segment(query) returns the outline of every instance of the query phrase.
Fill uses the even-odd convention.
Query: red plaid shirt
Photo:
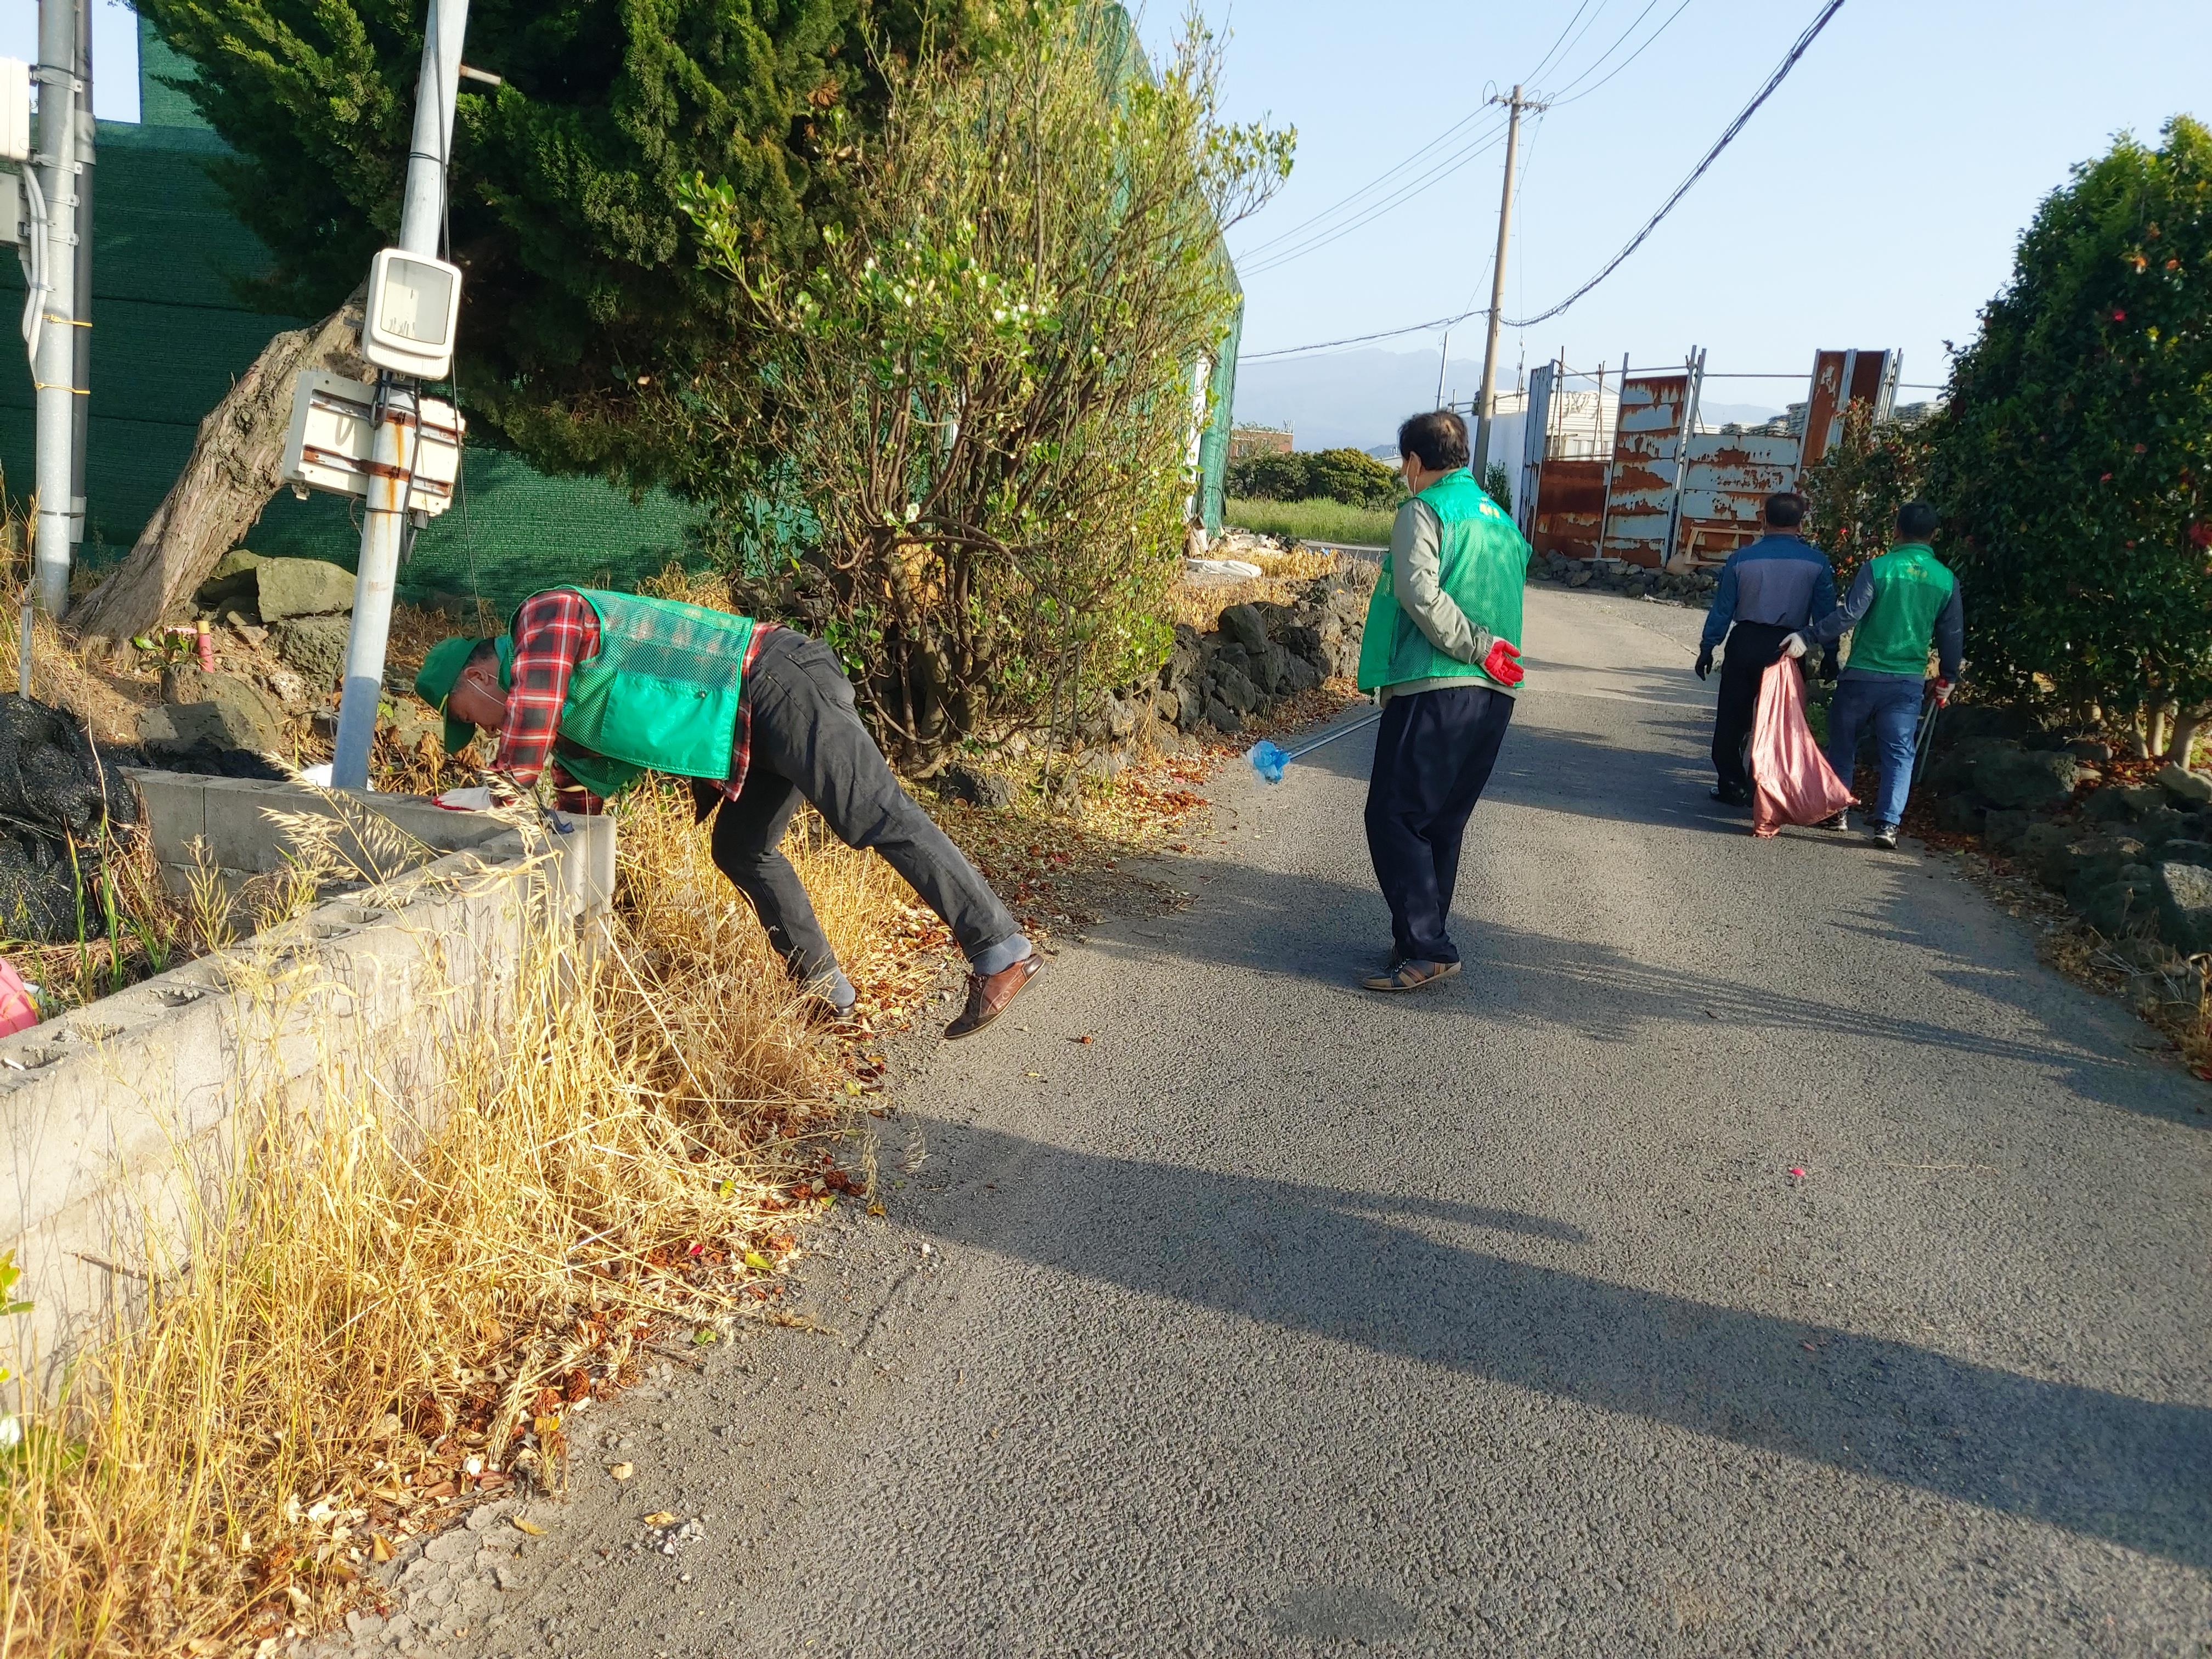
[[[567,775],[553,755],[572,672],[599,649],[599,623],[588,601],[574,588],[555,588],[533,596],[518,611],[512,629],[514,646],[506,716],[493,766],[527,789],[550,766],[562,810],[594,814],[602,808],[601,799]],[[741,695],[734,728],[730,773],[718,787],[724,796],[733,800],[741,791],[750,763],[750,698]],[[753,629],[743,670],[749,675],[764,638],[776,625],[759,623]]]

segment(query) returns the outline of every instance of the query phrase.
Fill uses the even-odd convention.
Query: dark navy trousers
[[[1461,954],[1449,936],[1448,923],[1466,824],[1489,779],[1511,716],[1515,699],[1489,686],[1456,686],[1395,696],[1386,704],[1379,723],[1364,819],[1376,876],[1391,913],[1395,958],[1402,961],[1457,962]]]

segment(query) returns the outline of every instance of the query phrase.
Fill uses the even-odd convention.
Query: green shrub
[[[1233,464],[1228,473],[1228,493],[1237,497],[1286,502],[1322,500],[1362,507],[1389,507],[1404,494],[1397,470],[1350,447],[1322,451],[1259,454]]]
[[[2020,244],[2012,283],[1986,309],[1979,337],[1956,361],[1950,410],[1932,434],[1929,484],[1946,516],[1947,552],[1963,578],[1974,678],[2000,690],[2133,719],[2149,753],[2181,744],[2212,709],[2212,131],[2177,115],[2155,150],[2126,137],[2045,201]]]

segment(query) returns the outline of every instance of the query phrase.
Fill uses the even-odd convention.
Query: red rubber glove
[[[1494,642],[1482,665],[1484,672],[1500,684],[1509,688],[1518,685],[1525,677],[1525,670],[1519,665],[1521,653],[1518,648],[1502,638]]]

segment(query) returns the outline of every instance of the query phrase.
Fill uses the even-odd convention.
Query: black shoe
[[[1898,827],[1893,824],[1874,824],[1868,827],[1867,838],[1873,845],[1887,850],[1893,850],[1898,847],[1899,835]]]
[[[1727,805],[1743,806],[1752,805],[1752,797],[1749,791],[1735,786],[1723,784],[1714,788],[1711,793],[1711,799]]]
[[[1847,832],[1848,825],[1845,811],[1840,811],[1818,822],[1813,828],[1838,833]]]

